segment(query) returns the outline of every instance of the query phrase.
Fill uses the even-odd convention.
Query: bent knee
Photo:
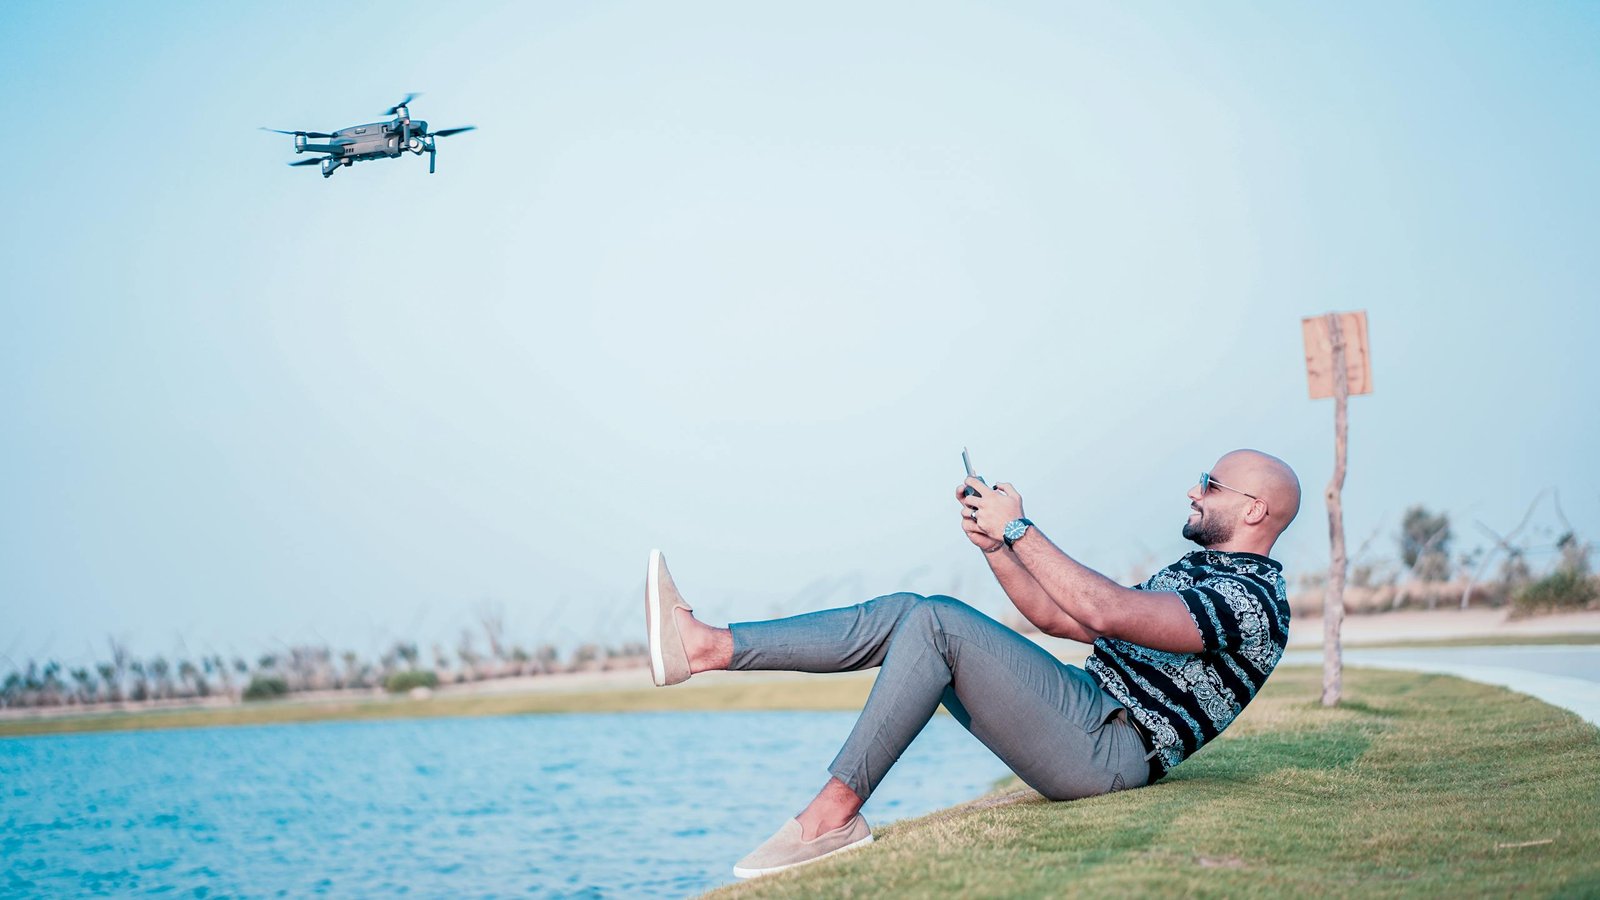
[[[937,611],[958,611],[962,612],[974,610],[971,606],[953,597],[946,595],[937,594],[924,597],[924,604],[931,606]]]
[[[876,597],[868,601],[864,605],[875,609],[889,609],[901,614],[923,602],[926,598],[922,595],[910,592],[897,592]]]
[[[963,621],[976,612],[970,606],[952,597],[944,595],[931,595],[919,598],[905,611],[905,620],[907,624],[924,627],[931,632],[943,633],[953,630],[959,630]]]

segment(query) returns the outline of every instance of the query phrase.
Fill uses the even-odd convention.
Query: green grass
[[[1600,892],[1600,732],[1565,711],[1498,689],[1448,677],[1354,669],[1345,673],[1347,703],[1331,711],[1318,706],[1319,671],[1297,666],[1276,672],[1262,695],[1226,733],[1153,787],[1067,803],[1049,803],[1017,783],[969,805],[886,827],[872,846],[823,863],[715,891],[711,897],[788,897],[1325,896],[1593,896]]]

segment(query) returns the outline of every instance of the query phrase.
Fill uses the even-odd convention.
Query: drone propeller
[[[281,134],[303,136],[311,138],[330,138],[335,136],[329,133],[310,131],[290,131],[261,127],[260,130]]]
[[[426,137],[439,137],[448,136],[471,131],[476,129],[475,125],[455,128],[445,129],[428,133]]]
[[[396,115],[402,107],[407,107],[412,100],[422,94],[413,92],[407,94],[403,100],[388,109],[385,114],[388,115]]]
[[[288,163],[286,164],[290,166],[300,166],[319,165],[326,157],[316,157]]]

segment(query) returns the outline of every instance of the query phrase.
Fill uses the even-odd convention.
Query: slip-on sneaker
[[[796,819],[790,819],[769,839],[736,864],[733,870],[735,876],[742,879],[755,877],[814,862],[835,854],[870,843],[873,839],[868,824],[859,813],[839,828],[820,834],[808,841],[802,839],[802,828]]]
[[[691,673],[687,654],[673,609],[677,608],[692,611],[692,607],[681,597],[672,580],[660,550],[652,550],[649,558],[646,586],[646,612],[648,635],[648,645],[653,680],[656,686],[666,686],[680,683],[688,679]]]

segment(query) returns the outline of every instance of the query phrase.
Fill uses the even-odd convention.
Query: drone
[[[408,151],[417,155],[425,153],[429,156],[429,173],[434,174],[436,165],[435,139],[475,130],[475,126],[457,127],[430,132],[425,121],[411,120],[408,104],[420,94],[408,93],[403,100],[386,111],[386,115],[396,117],[390,121],[351,126],[331,133],[312,131],[288,131],[263,127],[261,130],[293,136],[296,155],[308,152],[329,154],[323,157],[290,162],[289,166],[308,166],[320,164],[323,177],[328,178],[341,166],[352,166],[355,162],[384,158],[396,158]],[[331,139],[327,144],[311,144],[307,139]]]

